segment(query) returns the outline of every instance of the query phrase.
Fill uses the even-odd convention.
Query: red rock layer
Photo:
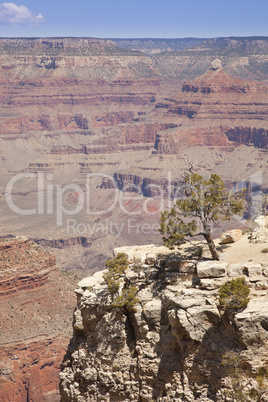
[[[184,92],[191,92],[198,93],[196,92],[207,93],[219,93],[223,94],[230,93],[238,94],[253,93],[266,93],[267,89],[266,85],[261,83],[252,81],[240,80],[227,74],[223,71],[222,67],[214,69],[212,68],[207,72],[203,75],[199,76],[183,85],[182,90]]]
[[[183,147],[189,147],[196,146],[201,144],[207,146],[226,146],[229,144],[228,139],[225,134],[224,127],[207,127],[180,128],[171,132],[173,133],[161,133],[156,136],[155,147],[156,153],[167,154],[180,154]]]
[[[267,149],[268,147],[268,130],[266,129],[261,128],[241,127],[235,127],[237,128],[227,130],[226,133],[226,137],[227,135],[229,141],[232,141],[237,143],[240,144],[250,145],[251,144],[259,148],[262,148]]]
[[[0,338],[1,345],[0,356],[0,401],[7,402],[38,402],[42,401],[51,402],[59,401],[58,382],[58,375],[61,361],[68,343],[68,339],[71,334],[71,321],[72,313],[75,302],[72,292],[75,285],[75,281],[57,270],[55,263],[55,257],[33,242],[23,238],[1,238],[0,243],[0,321],[1,325]]]
[[[33,290],[41,287],[48,282],[50,273],[56,269],[56,263],[54,255],[45,252],[37,245],[22,238],[23,239],[12,239],[2,243],[0,243],[0,262],[1,260],[0,269],[0,297],[25,290]]]
[[[219,61],[219,65],[210,69],[207,73],[184,84],[180,93],[173,97],[157,104],[155,108],[156,114],[162,115],[162,120],[177,123],[178,128],[166,133],[162,133],[156,136],[155,148],[157,153],[177,154],[182,147],[189,147],[197,145],[216,146],[233,146],[241,144],[250,145],[266,149],[268,142],[268,86],[257,82],[243,81],[230,76],[223,71]]]
[[[40,340],[29,339],[22,342],[11,344],[2,344],[0,354],[0,402],[22,402],[26,401],[37,402],[55,402],[60,400],[58,385],[58,378],[61,362],[64,356],[66,347],[68,343],[67,337],[55,337],[55,338]]]

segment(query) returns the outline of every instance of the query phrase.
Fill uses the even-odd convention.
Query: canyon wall
[[[226,182],[247,181],[258,171],[263,171],[263,187],[267,186],[267,91],[265,85],[247,80],[268,78],[265,72],[266,55],[224,55],[220,66],[209,68],[216,55],[201,49],[178,55],[171,52],[152,57],[138,51],[119,49],[112,40],[58,38],[44,39],[0,39],[0,138],[1,142],[0,157],[0,226],[3,234],[14,233],[36,239],[47,251],[21,236],[0,241],[1,270],[0,275],[1,334],[2,349],[0,375],[0,398],[6,401],[6,395],[10,395],[10,401],[58,401],[57,378],[61,361],[71,335],[74,278],[57,270],[50,248],[55,252],[59,266],[67,272],[77,272],[81,277],[103,267],[107,258],[112,255],[112,248],[122,244],[140,244],[150,241],[161,244],[161,237],[157,229],[161,209],[166,206],[165,194],[170,191],[174,194],[179,184],[186,157],[196,162],[199,173],[208,174],[215,172],[221,175]],[[61,226],[56,225],[56,188],[67,188],[63,195],[63,203],[67,209],[77,206],[78,193],[66,186],[75,184],[85,192],[87,176],[96,175],[90,188],[92,214],[88,214],[85,205],[74,217],[76,224],[69,233],[65,215]],[[19,180],[10,193],[15,204],[24,209],[37,208],[39,190],[36,179],[39,173],[44,175],[45,185],[44,208],[47,212],[48,184],[53,186],[52,203],[54,208],[52,213],[29,216],[13,213],[6,201],[6,185],[18,174],[31,174],[24,180]],[[121,206],[117,201],[111,209],[114,197],[114,181],[117,185],[121,196],[123,188],[133,189],[140,199],[124,198]],[[131,331],[121,336],[131,344]],[[119,321],[126,324],[126,318],[119,314]]]
[[[103,272],[99,272],[81,281],[76,290],[78,300],[74,316],[74,331],[68,351],[61,366],[60,383],[62,401],[95,401],[99,399],[106,401],[164,401],[168,400],[201,401],[225,401],[227,393],[231,391],[231,367],[222,365],[223,356],[231,352],[239,358],[239,363],[244,371],[240,381],[247,391],[258,388],[256,378],[259,367],[267,365],[268,316],[267,311],[268,263],[231,263],[182,258],[179,254],[172,253],[163,247],[158,248],[150,244],[146,246],[115,249],[115,255],[124,251],[130,262],[129,268],[120,280],[120,294],[135,285],[138,301],[133,308],[116,307],[103,279]],[[250,288],[250,302],[245,310],[226,320],[218,308],[218,289],[223,283],[238,276],[243,276]],[[263,394],[264,401],[267,396],[267,388]]]
[[[1,319],[0,386],[0,400],[4,402],[41,401],[59,401],[58,379],[60,364],[66,349],[71,328],[71,317],[74,305],[74,298],[70,291],[75,283],[74,279],[59,272],[56,267],[55,257],[33,242],[21,237],[0,238],[0,301]]]

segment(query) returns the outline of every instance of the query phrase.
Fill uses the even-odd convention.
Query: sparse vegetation
[[[233,215],[238,214],[243,210],[244,204],[244,191],[233,193],[228,190],[220,176],[212,174],[208,181],[200,175],[193,172],[193,168],[191,165],[184,175],[182,185],[183,198],[177,200],[174,207],[167,211],[164,211],[161,215],[161,223],[160,232],[163,236],[163,243],[171,249],[184,243],[187,238],[202,235],[206,240],[213,259],[218,260],[220,259],[212,237],[211,227],[213,223],[217,223],[221,220],[229,220]]]
[[[261,253],[268,253],[268,248],[265,248],[261,250]]]
[[[223,355],[221,364],[226,367],[229,372],[229,376],[231,381],[231,385],[230,389],[225,389],[224,392],[226,399],[235,402],[250,402],[249,396],[249,392],[245,386],[249,379],[245,372],[245,371],[242,367],[242,360],[240,354],[231,350]]]
[[[250,291],[249,287],[246,283],[245,278],[239,277],[226,282],[220,287],[219,292],[219,308],[224,310],[225,314],[230,315],[235,314],[244,310],[247,306],[250,299],[249,296]]]
[[[263,395],[268,393],[268,371],[267,367],[262,366],[260,367],[259,367],[256,378],[257,382],[257,386],[256,388],[251,390],[249,394],[252,399],[256,400],[256,402],[260,402],[265,400],[261,398],[263,397]]]
[[[123,275],[125,271],[128,267],[128,262],[125,254],[123,253],[119,253],[117,257],[109,260],[106,263],[106,267],[109,268],[107,272],[103,274],[103,278],[108,287],[109,292],[113,295],[115,295],[119,290],[120,283],[120,279]]]
[[[163,234],[163,244],[171,249],[184,243],[186,238],[202,235],[206,239],[211,255],[214,260],[219,260],[220,258],[212,238],[211,227],[212,223],[217,223],[221,220],[229,220],[233,215],[238,214],[244,209],[244,191],[233,193],[228,190],[220,176],[213,173],[208,181],[200,175],[193,172],[193,167],[191,166],[187,169],[183,179],[182,186],[183,198],[176,201],[175,206],[168,211],[163,212],[161,216],[161,222],[160,233]],[[197,226],[201,225],[201,231]]]
[[[113,302],[113,306],[125,309],[129,311],[133,310],[135,304],[139,303],[139,299],[136,296],[137,292],[137,288],[134,286],[133,286],[128,289],[123,289],[121,295],[118,295]]]
[[[120,283],[120,279],[124,274],[128,266],[128,262],[125,253],[119,253],[116,258],[107,261],[106,264],[108,271],[103,274],[103,278],[108,287],[110,293],[114,299],[112,305],[115,307],[121,308],[128,311],[132,310],[135,304],[139,303],[139,299],[136,297],[137,289],[134,285],[127,289],[122,289],[121,295],[119,293]]]
[[[228,375],[230,379],[231,383],[230,382],[231,387],[224,390],[224,394],[227,399],[234,402],[253,402],[251,401],[260,402],[267,399],[263,399],[263,395],[267,393],[267,387],[268,371],[267,367],[261,366],[258,370],[255,378],[256,380],[256,386],[252,387],[252,382],[250,376],[242,359],[240,353],[233,351],[231,351],[226,353],[222,356],[222,360],[221,364],[228,370]]]
[[[139,262],[135,262],[132,267],[133,271],[137,273],[141,272],[142,270],[142,268],[143,264]]]

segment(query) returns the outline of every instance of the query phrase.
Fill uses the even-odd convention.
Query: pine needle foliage
[[[137,287],[133,286],[128,289],[123,289],[121,295],[117,296],[113,303],[113,307],[123,308],[124,310],[131,311],[138,302],[139,304],[139,300],[136,296],[137,292]]]
[[[122,308],[125,312],[133,310],[135,304],[136,304],[140,301],[136,296],[138,289],[134,286],[130,286],[132,287],[126,289],[122,289],[121,295],[119,294],[120,280],[128,267],[128,261],[126,255],[123,253],[119,253],[116,258],[111,259],[106,262],[106,266],[109,270],[103,274],[103,278],[108,287],[109,292],[112,296],[114,300],[113,299],[112,307]]]
[[[111,259],[106,261],[106,266],[109,270],[103,274],[103,278],[108,287],[109,292],[113,295],[114,295],[118,293],[120,284],[120,279],[124,274],[124,273],[128,267],[128,261],[126,255],[123,253],[119,253],[116,258]]]
[[[220,307],[226,312],[232,313],[234,314],[243,311],[247,306],[250,299],[249,296],[250,291],[249,287],[246,283],[244,277],[239,277],[226,282],[220,287],[218,295],[219,297],[219,303]]]
[[[233,193],[228,190],[220,176],[212,173],[208,180],[198,174],[193,172],[193,168],[191,166],[184,175],[182,183],[182,190],[183,196],[181,199],[177,199],[175,205],[170,210],[164,211],[161,215],[161,225],[159,230],[163,237],[163,244],[171,249],[184,243],[187,238],[196,236],[203,235],[207,242],[213,259],[219,260],[219,256],[212,238],[211,229],[212,223],[216,224],[223,220],[228,220],[234,215],[241,213],[244,207],[244,202],[245,196],[244,191]]]

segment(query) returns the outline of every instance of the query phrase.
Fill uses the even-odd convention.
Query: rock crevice
[[[137,287],[139,302],[130,313],[125,314],[123,310],[112,306],[112,299],[102,278],[103,272],[98,272],[92,277],[86,278],[80,282],[77,289],[78,301],[74,322],[74,334],[61,368],[60,383],[62,401],[153,401],[179,400],[190,401],[224,401],[224,390],[228,381],[228,373],[221,364],[222,357],[227,351],[239,352],[248,368],[248,377],[254,387],[254,374],[258,367],[267,363],[268,319],[267,279],[265,275],[267,263],[247,265],[247,274],[245,278],[251,289],[251,300],[246,310],[236,315],[233,322],[223,322],[217,306],[218,287],[237,273],[237,265],[213,261],[183,260],[173,256],[160,257],[157,248],[141,248],[127,249],[128,260],[132,261],[122,281],[122,285],[127,282]],[[115,254],[122,251],[118,249]]]

